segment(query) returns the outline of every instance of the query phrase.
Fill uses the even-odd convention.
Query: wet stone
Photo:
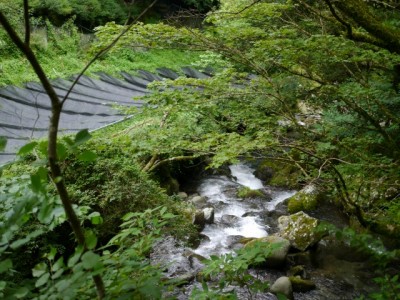
[[[232,236],[228,236],[226,240],[227,246],[230,249],[238,249],[243,247],[244,246],[241,242],[241,241],[243,238],[243,236],[239,235],[230,235]]]
[[[291,282],[289,278],[285,276],[278,278],[272,285],[270,288],[270,291],[275,294],[281,294],[285,295],[288,299],[293,299],[293,291]]]
[[[225,225],[231,226],[239,222],[240,218],[234,215],[223,215],[220,220],[220,224],[221,222],[224,226]]]

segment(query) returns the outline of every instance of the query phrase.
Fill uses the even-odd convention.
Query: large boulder
[[[263,254],[263,258],[265,258],[265,262],[261,263],[267,267],[279,267],[285,264],[286,257],[288,253],[290,247],[290,243],[287,239],[277,236],[268,236],[266,237],[254,239],[247,243],[244,247],[250,249],[256,247],[260,247],[264,250]]]
[[[200,209],[204,207],[207,203],[207,199],[203,196],[196,195],[196,196],[191,197],[189,198],[189,202],[193,204],[195,207]]]
[[[276,295],[282,294],[288,299],[293,299],[293,291],[291,282],[289,278],[285,276],[279,278],[271,285],[270,290],[270,292]]]
[[[308,211],[316,209],[318,205],[318,203],[322,196],[321,192],[316,185],[310,184],[305,187],[294,195],[288,199],[288,210],[290,214],[296,213],[300,211]]]
[[[315,218],[309,216],[302,211],[297,213],[289,216],[282,216],[278,219],[278,223],[279,231],[278,235],[290,241],[291,246],[301,251],[304,251],[311,246],[315,245],[322,238],[322,234],[316,231],[319,221]]]
[[[263,181],[268,184],[274,186],[279,186],[293,188],[298,188],[298,181],[300,173],[298,168],[293,164],[275,160],[272,158],[267,158],[256,167],[255,176]]]
[[[184,200],[188,198],[188,196],[186,192],[180,192],[176,195],[182,200]]]

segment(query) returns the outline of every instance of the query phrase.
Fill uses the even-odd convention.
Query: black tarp
[[[165,78],[176,79],[179,75],[175,72],[167,68],[160,68],[157,75],[147,71],[139,70],[136,75],[126,72],[121,72],[123,80],[111,76],[105,73],[98,73],[99,79],[82,76],[73,89],[64,105],[59,127],[62,134],[75,133],[80,130],[85,129],[94,130],[124,119],[128,117],[118,111],[117,106],[135,106],[140,107],[145,103],[139,99],[149,93],[146,86],[153,81]],[[0,89],[0,136],[7,137],[7,145],[5,151],[0,153],[0,165],[4,164],[13,160],[19,148],[31,140],[46,137],[49,123],[51,104],[42,84],[31,82],[26,84],[24,88],[10,86]],[[62,79],[53,80],[52,84],[61,100],[70,88],[75,76],[68,80]],[[186,76],[198,78],[208,78],[205,74],[191,68],[181,68]]]

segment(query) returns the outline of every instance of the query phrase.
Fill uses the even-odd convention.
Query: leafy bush
[[[269,244],[267,247],[265,243],[259,242],[254,242],[251,248],[241,248],[233,253],[225,254],[219,257],[212,255],[209,260],[205,261],[206,267],[199,273],[202,280],[202,290],[196,288],[192,294],[193,299],[209,299],[214,296],[221,295],[222,299],[236,299],[235,291],[225,291],[226,287],[233,285],[245,288],[251,298],[253,292],[263,292],[268,289],[269,283],[262,280],[250,274],[248,271],[249,266],[259,265],[262,262],[275,250],[281,246],[278,244]]]

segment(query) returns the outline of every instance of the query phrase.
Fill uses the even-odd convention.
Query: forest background
[[[146,262],[146,254],[163,227],[185,236],[191,214],[176,198],[167,196],[164,191],[176,192],[176,180],[182,178],[182,163],[196,165],[199,161],[213,168],[245,158],[258,159],[270,168],[281,170],[283,179],[272,183],[298,188],[311,182],[323,189],[327,199],[335,203],[352,218],[354,227],[364,228],[394,240],[400,236],[399,109],[400,57],[399,4],[395,1],[244,1],[223,0],[219,5],[213,1],[176,1],[176,8],[192,8],[205,19],[200,26],[182,26],[193,18],[194,11],[162,21],[165,11],[163,3],[138,23],[134,23],[113,49],[94,63],[89,72],[105,70],[115,76],[120,70],[144,68],[151,71],[162,66],[175,68],[195,62],[195,67],[213,72],[213,77],[207,80],[182,78],[154,83],[151,87],[155,92],[147,98],[152,107],[144,109],[137,118],[106,130],[86,143],[89,135],[76,136],[72,142],[68,138],[60,141],[60,149],[68,149],[60,160],[63,176],[85,230],[87,249],[66,247],[61,241],[70,233],[54,188],[48,181],[45,164],[38,165],[45,157],[46,141],[38,142],[20,152],[24,160],[2,169],[1,222],[2,239],[0,272],[6,276],[0,286],[3,295],[16,298],[41,297],[69,292],[72,299],[77,293],[88,298],[93,297],[90,277],[102,274],[108,296],[127,294],[161,296],[169,282],[161,283],[160,271]],[[93,0],[80,4],[76,1],[30,1],[30,12],[32,28],[30,45],[49,78],[66,77],[78,73],[93,54],[111,42],[139,12],[149,5],[150,1],[137,1],[129,8],[129,3]],[[20,84],[37,78],[25,58],[11,41],[5,31],[0,30],[1,85]],[[24,28],[23,5],[18,2],[0,1],[0,10],[23,37]],[[127,212],[122,232],[114,230]],[[150,225],[144,223],[148,214],[157,214]],[[388,276],[386,282],[399,284],[397,276]],[[89,150],[97,156],[93,162],[84,154]],[[396,245],[392,246],[391,259],[397,256]],[[39,260],[30,261],[33,252]],[[165,204],[168,209],[155,209]],[[159,289],[151,289],[157,281]]]

